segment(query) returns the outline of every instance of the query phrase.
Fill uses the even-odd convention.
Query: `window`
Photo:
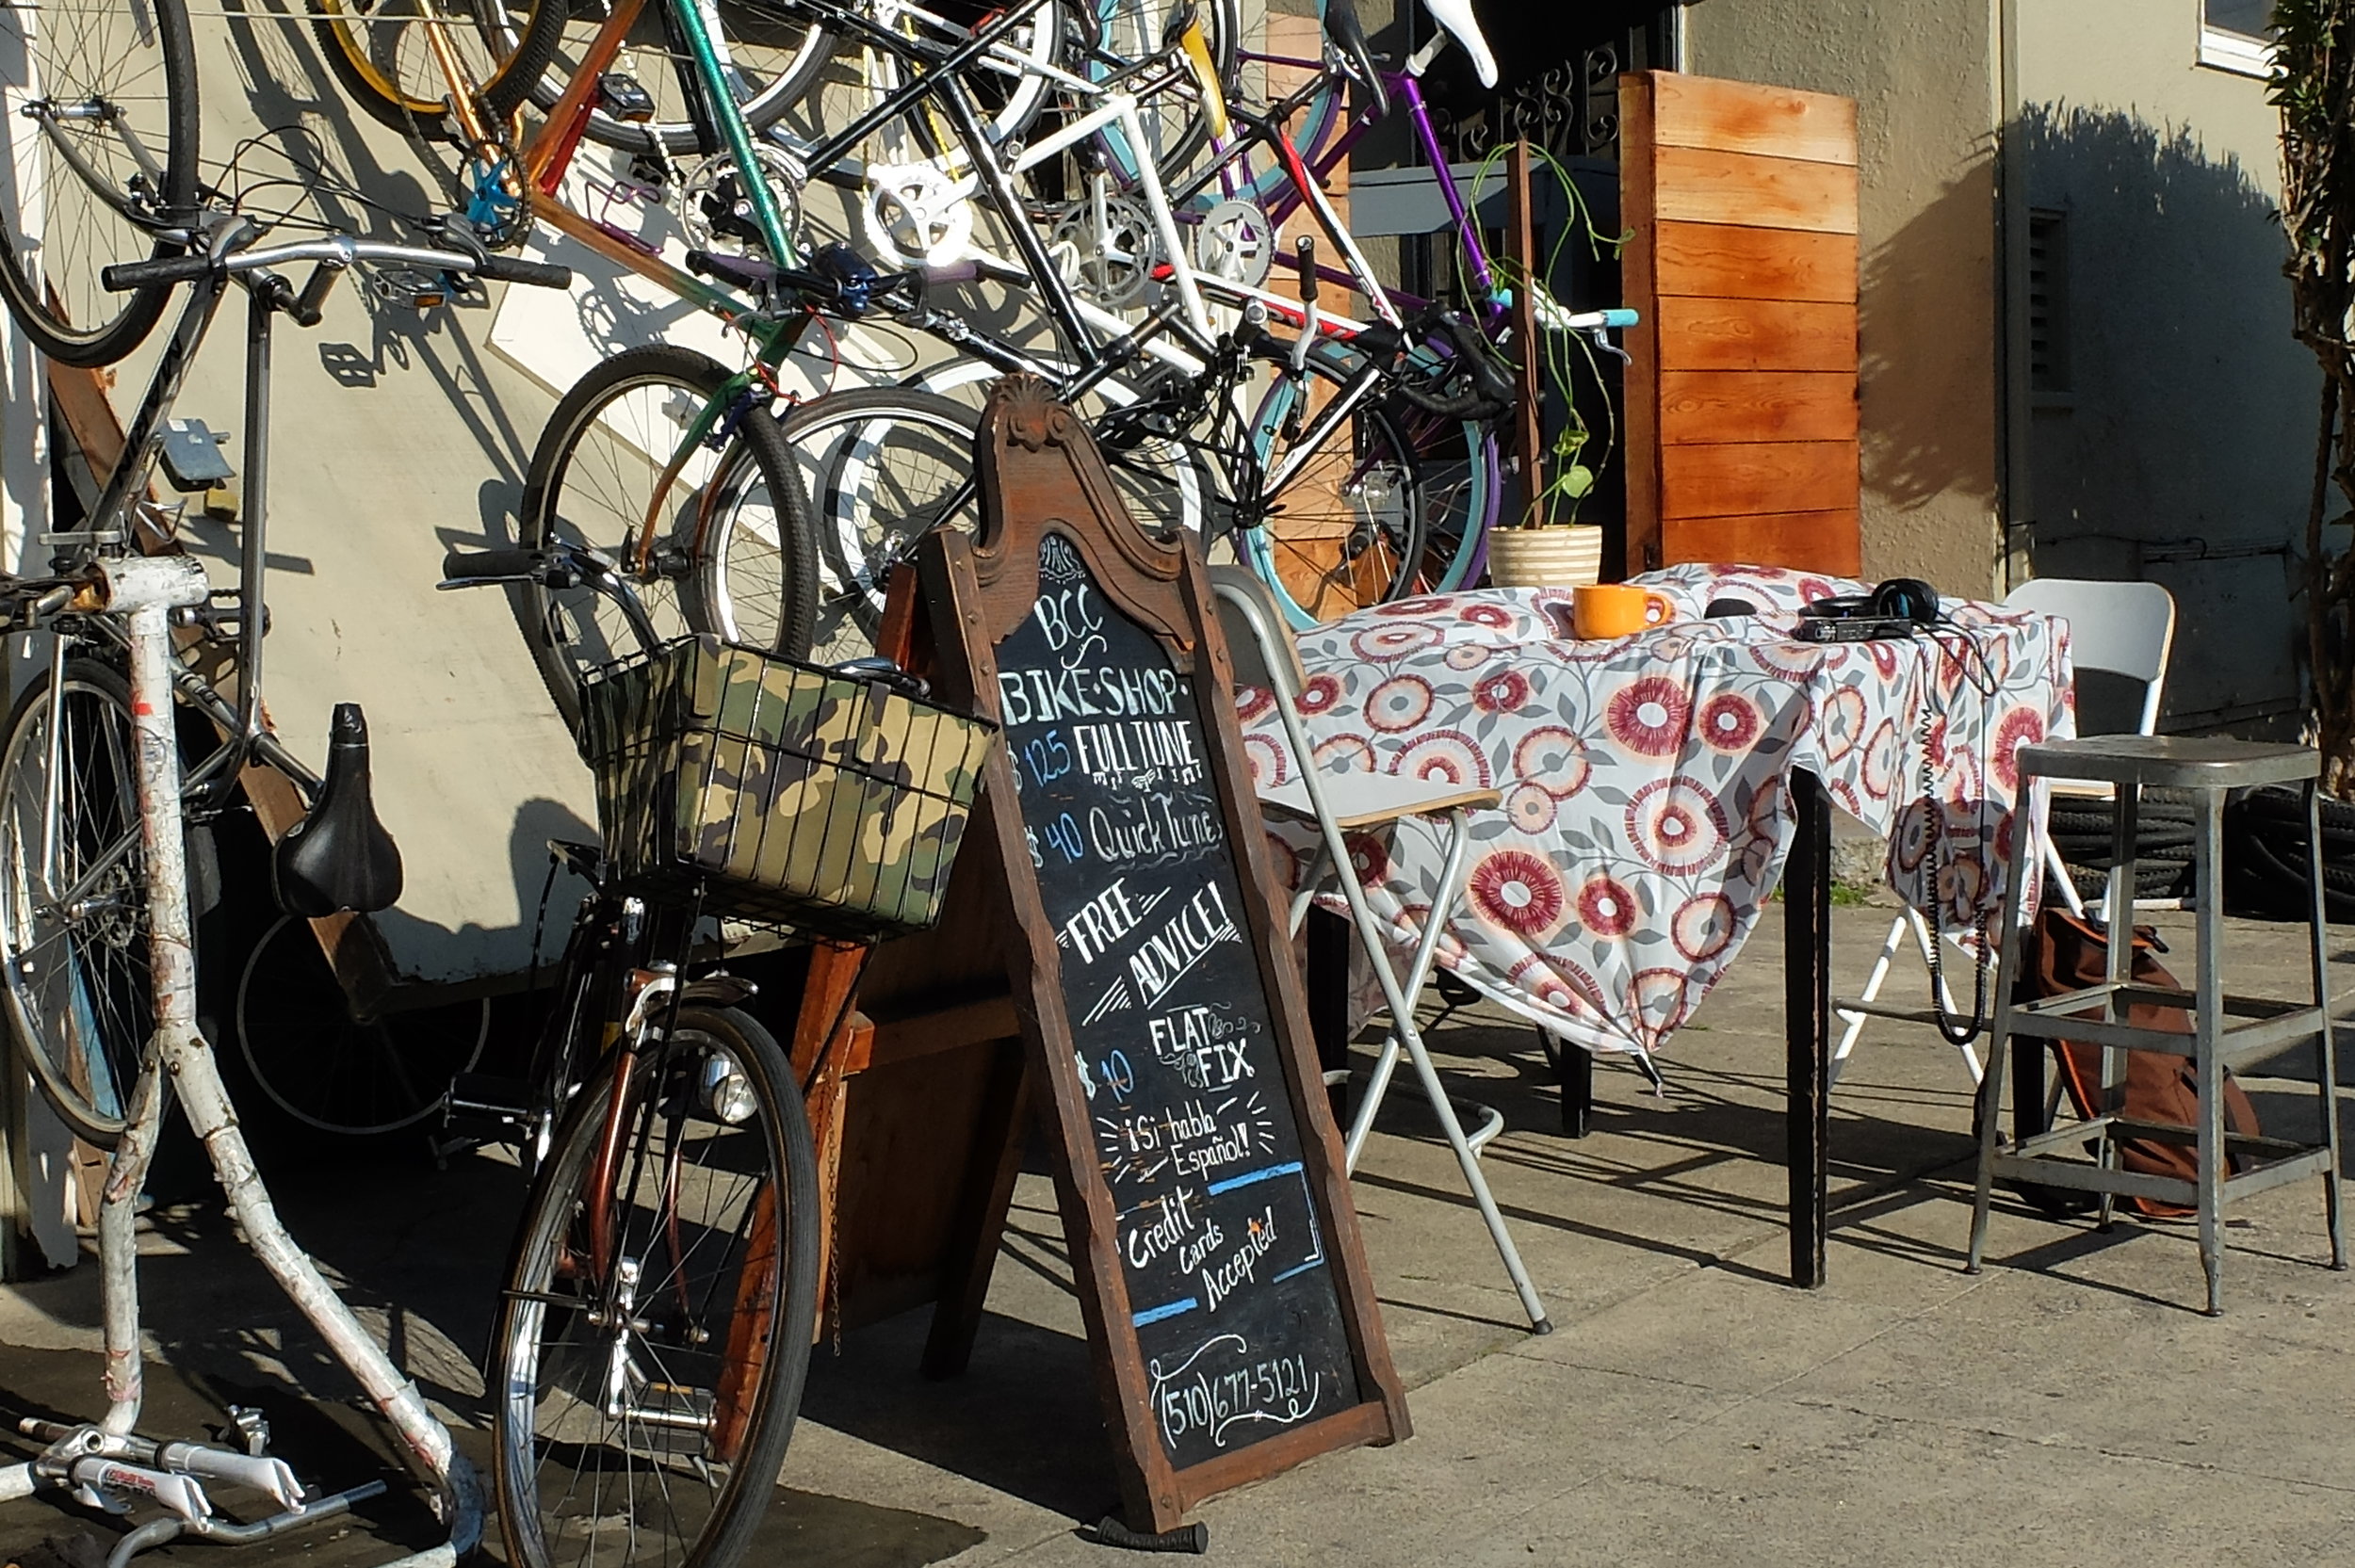
[[[2201,28],[2199,59],[2201,65],[2259,76],[2269,75],[2271,62],[2272,0],[2201,0]]]
[[[2039,402],[2065,403],[2071,389],[2067,304],[2068,250],[2065,213],[2038,208],[2030,214],[2028,244],[2028,348],[2030,391]]]

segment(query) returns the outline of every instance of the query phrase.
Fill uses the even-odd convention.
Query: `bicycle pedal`
[[[532,1127],[532,1087],[522,1079],[475,1073],[455,1074],[445,1101],[445,1129],[455,1136],[487,1141],[515,1144],[528,1137]]]
[[[642,124],[651,122],[656,115],[656,105],[650,93],[635,79],[624,73],[607,73],[599,78],[596,90],[599,107],[611,118],[625,123]]]
[[[228,434],[213,432],[200,418],[176,418],[167,421],[158,443],[157,458],[174,490],[187,493],[206,491],[235,476],[235,472],[220,449]]]
[[[664,1455],[701,1455],[706,1447],[707,1435],[716,1424],[716,1397],[711,1390],[653,1382],[640,1390],[628,1407],[627,1419],[643,1432],[631,1446]]]

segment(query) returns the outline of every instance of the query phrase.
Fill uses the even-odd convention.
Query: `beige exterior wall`
[[[2311,355],[2292,341],[2284,243],[2273,210],[2280,187],[2277,120],[2261,79],[2200,65],[2200,0],[2013,0],[2017,43],[2015,147],[2022,202],[2056,218],[2066,233],[2066,260],[2046,283],[2058,310],[2062,387],[2031,394],[2022,413],[2026,473],[2013,494],[2013,516],[2032,520],[2038,574],[2152,579],[2168,586],[2179,601],[2179,632],[2168,703],[2170,725],[2259,730],[2282,719],[2298,702],[2286,547],[2302,537],[2313,462],[2318,377]]]
[[[1860,323],[1864,566],[1867,576],[1919,575],[1950,591],[1980,597],[2001,590],[2001,428],[1995,137],[2001,99],[1995,0],[1713,0],[1685,12],[1687,68],[1697,73],[1846,95],[1858,100],[1860,164]]]

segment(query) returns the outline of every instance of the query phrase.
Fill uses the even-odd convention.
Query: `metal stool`
[[[2107,918],[2111,931],[2131,929],[2137,807],[2144,787],[2189,790],[2201,798],[2201,832],[2196,843],[2197,979],[2189,992],[2132,984],[2130,942],[2110,942],[2104,983],[2016,1006],[2008,978],[2019,974],[2019,915],[2029,871],[2015,873],[2002,927],[2002,986],[1976,1111],[1981,1145],[1967,1268],[1980,1271],[1993,1180],[2006,1177],[2101,1193],[2099,1222],[2106,1228],[2116,1195],[2145,1197],[2196,1207],[2209,1315],[2221,1314],[2222,1205],[2311,1172],[2322,1176],[2333,1269],[2347,1267],[2341,1210],[2335,1048],[2329,1016],[2316,753],[2304,748],[2200,737],[2115,736],[2021,748],[2022,799],[2037,777],[2103,781],[2117,785],[2114,856],[2120,869],[2110,878]],[[2312,1003],[2230,996],[2222,989],[2221,825],[2225,794],[2235,787],[2303,782],[2310,828]],[[2038,1042],[2070,1038],[2103,1048],[2104,1103],[2094,1119],[2000,1143],[1996,1120],[2013,1036]],[[2319,1146],[2225,1133],[2222,1122],[2222,1076],[2309,1039],[2319,1039],[2319,1094],[2325,1133]],[[2126,1120],[2117,1113],[2127,1047],[2191,1058],[2197,1074],[2201,1125],[2184,1127]],[[2120,1134],[2197,1147],[2198,1178],[2189,1181],[2119,1170],[2115,1140]],[[2190,1009],[2196,1031],[2187,1037],[2123,1023],[2120,1008],[2136,1000]],[[2057,1154],[2096,1141],[2096,1164],[2064,1159]],[[2229,1178],[2223,1172],[2229,1156],[2245,1156],[2249,1167]]]

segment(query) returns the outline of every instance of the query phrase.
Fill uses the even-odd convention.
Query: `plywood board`
[[[1680,561],[1731,561],[1850,575],[1861,572],[1859,512],[1851,509],[1828,511],[1668,520],[1664,526],[1668,558]]]
[[[1658,184],[1654,211],[1659,219],[1854,234],[1858,223],[1858,181],[1854,167],[1663,145],[1653,150]]]
[[[1844,97],[1662,72],[1654,92],[1655,144],[1748,154],[1853,166],[1857,163],[1856,105]]]
[[[1850,372],[1750,374],[1714,371],[1665,371],[1660,378],[1661,439],[1674,444],[1745,443],[1778,441],[1856,441],[1860,429],[1856,377]]]
[[[1852,305],[1743,299],[1731,299],[1670,296],[1658,299],[1654,305],[1660,370],[1834,371],[1854,375],[1858,362],[1856,313]]]
[[[1858,247],[1849,234],[1722,224],[1665,221],[1657,223],[1651,244],[1660,295],[1854,303],[1858,297]]]
[[[1746,444],[1679,445],[1665,447],[1661,453],[1662,509],[1665,518],[1843,510],[1853,507],[1858,485],[1858,447],[1854,442],[1781,442]]]

